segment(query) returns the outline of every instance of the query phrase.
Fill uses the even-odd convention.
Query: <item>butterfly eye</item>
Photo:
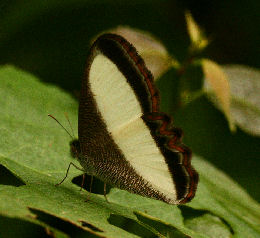
[[[80,153],[80,144],[78,140],[76,139],[70,142],[70,152],[72,157],[74,158],[78,158]]]

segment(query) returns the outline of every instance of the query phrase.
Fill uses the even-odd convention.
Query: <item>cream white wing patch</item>
[[[96,101],[98,109],[101,114],[109,132],[117,145],[136,172],[146,180],[157,190],[161,192],[167,197],[172,200],[177,200],[176,189],[164,158],[157,146],[148,128],[142,119],[142,110],[139,102],[133,90],[122,73],[118,69],[116,65],[108,58],[102,54],[98,54],[94,59],[90,68],[89,75],[89,81],[90,87]]]

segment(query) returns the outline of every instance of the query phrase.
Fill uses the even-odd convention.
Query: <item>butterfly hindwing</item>
[[[179,203],[187,197],[191,199],[194,195],[198,176],[190,165],[190,157],[185,157],[186,150],[182,145],[178,136],[171,127],[171,123],[168,116],[159,112],[159,96],[150,72],[146,68],[142,59],[138,55],[133,46],[121,37],[113,34],[105,34],[98,39],[91,48],[91,53],[87,62],[87,68],[82,86],[79,110],[79,137],[81,152],[79,160],[86,172],[102,179],[107,182],[126,190],[146,196],[162,200],[169,203]],[[175,137],[178,146],[169,146]],[[166,123],[167,129],[161,126]],[[179,151],[183,149],[183,153]]]

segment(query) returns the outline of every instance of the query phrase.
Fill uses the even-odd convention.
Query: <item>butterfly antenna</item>
[[[55,120],[67,133],[72,139],[73,141],[75,137],[72,137],[72,136],[68,131],[56,118],[50,114],[48,114],[48,116]]]
[[[67,120],[69,124],[73,137],[76,138],[74,132],[70,121],[67,113],[66,112],[64,113]]]

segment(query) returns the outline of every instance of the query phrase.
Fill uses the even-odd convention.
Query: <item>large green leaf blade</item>
[[[102,195],[91,194],[89,202],[85,202],[88,193],[84,191],[79,191],[79,187],[71,182],[72,178],[81,173],[72,168],[64,183],[57,187],[53,186],[64,177],[68,165],[71,161],[69,153],[69,136],[52,120],[47,117],[47,113],[52,113],[60,120],[63,125],[67,125],[63,113],[67,111],[74,127],[77,123],[77,103],[73,98],[54,86],[43,84],[31,75],[9,66],[0,68],[0,118],[1,122],[0,135],[1,144],[0,153],[0,164],[16,177],[20,182],[19,186],[6,185],[0,181],[0,215],[25,220],[50,227],[55,231],[56,227],[34,214],[42,213],[49,217],[54,217],[97,236],[114,237],[135,237],[148,233],[147,237],[158,236],[164,237],[168,236],[181,237],[189,236],[194,237],[212,237],[216,234],[232,235],[232,230],[237,237],[256,237],[260,234],[259,227],[259,205],[252,199],[237,185],[225,175],[195,155],[193,163],[200,174],[200,181],[197,194],[194,200],[186,206],[174,206],[116,189],[112,189],[108,195],[109,203],[107,203]],[[188,206],[196,212],[204,210],[203,216],[196,215],[187,219],[183,209]],[[115,222],[115,218],[124,219],[128,223],[132,223],[134,228],[125,227],[119,222]],[[216,233],[212,232],[212,236],[203,232],[211,223],[211,227],[217,226]]]

